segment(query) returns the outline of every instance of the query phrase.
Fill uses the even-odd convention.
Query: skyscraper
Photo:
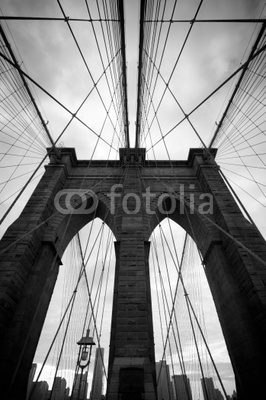
[[[173,400],[173,392],[172,383],[170,378],[169,367],[166,362],[165,360],[160,360],[162,361],[156,362],[156,372],[157,386],[157,390],[158,400]]]
[[[86,371],[85,373],[81,374],[76,374],[75,376],[73,389],[72,394],[72,400],[85,400],[87,399],[88,383],[88,372]]]
[[[173,375],[172,379],[173,379],[174,399],[181,400],[192,400],[192,395],[190,383],[189,378],[184,374],[180,374],[182,375]]]
[[[35,363],[33,363],[29,374],[28,382],[27,395],[27,399],[29,398],[32,388],[34,376],[36,372],[37,366],[37,364]]]
[[[224,398],[220,390],[216,388],[215,389],[215,397],[216,395],[215,400],[224,400]]]
[[[48,389],[49,389],[48,383],[45,381],[40,381],[36,382],[33,382],[34,388],[34,390],[30,398],[32,400],[47,400],[49,391]]]
[[[94,367],[91,392],[90,399],[91,400],[101,400],[103,387],[103,366],[104,352],[104,348],[97,348],[96,350]]]
[[[204,400],[215,400],[216,398],[215,390],[213,380],[213,378],[209,377],[210,378],[205,377],[207,378],[202,378],[201,381],[202,389],[204,397]],[[207,389],[207,394],[206,392]]]
[[[51,397],[51,400],[65,400],[65,396],[67,383],[65,378],[57,377],[56,377],[53,385],[53,389]]]

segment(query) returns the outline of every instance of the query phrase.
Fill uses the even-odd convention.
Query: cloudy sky
[[[72,112],[76,111],[93,86],[92,78],[97,81],[103,70],[91,24],[87,22],[72,22],[71,25],[91,72],[87,71],[65,21],[8,21],[8,26],[3,25],[13,49],[24,70],[41,86]],[[245,61],[257,34],[260,26],[253,23],[199,23],[194,25],[184,50],[170,82],[170,87],[187,114],[217,87]],[[94,90],[79,113],[78,117],[89,126],[91,131],[74,119],[60,140],[60,146],[75,147],[78,159],[96,159],[117,158],[117,152],[101,141],[97,145],[97,137],[91,132],[102,133],[102,137],[110,143],[113,133],[112,123],[108,119],[104,125],[106,113],[99,96]],[[191,272],[196,290],[190,285],[191,295],[197,305],[203,297],[206,330],[209,342],[222,375],[228,393],[233,393],[234,379],[218,322],[203,272],[196,274],[200,267],[200,263],[195,254]],[[135,142],[135,132],[137,92],[139,23],[139,1],[125,0],[126,42],[130,143],[133,148]],[[264,0],[204,0],[197,19],[257,18],[265,15]],[[232,80],[222,88],[191,116],[191,121],[207,146],[208,145],[224,110],[236,80]],[[66,300],[71,294],[71,288],[64,289],[64,299],[62,295],[66,273],[70,273],[70,254],[64,261],[65,267],[60,276],[36,357],[36,362],[41,363],[60,318],[61,308],[66,306]],[[62,13],[57,2],[53,0],[0,0],[2,15],[62,17]],[[55,141],[72,116],[39,88],[31,86],[45,120]],[[190,147],[201,147],[201,143],[190,126],[185,120],[164,139],[171,159],[186,159]],[[240,181],[247,193],[235,186],[235,188],[262,232],[266,232],[265,219],[260,217],[265,208],[265,191],[252,183],[248,173]],[[160,69],[163,78],[167,82],[190,25],[189,23],[172,23]],[[167,90],[157,114],[163,134],[167,134],[184,116]],[[22,187],[24,177],[1,187],[1,216],[14,199],[14,193]],[[89,18],[84,1],[63,0],[62,5],[66,15],[72,18]],[[199,4],[198,0],[179,0],[173,19],[192,19]],[[23,195],[1,227],[1,234],[18,215],[35,185],[36,180]],[[149,150],[146,156],[150,159],[167,159],[168,155],[162,141],[152,149],[148,134],[147,139],[141,144]],[[151,106],[148,119],[152,126],[151,131],[153,143],[159,141],[161,133]],[[42,141],[35,159],[30,166],[24,164],[23,171],[29,174],[45,154],[47,143]],[[7,166],[18,161],[19,157],[2,159],[3,179],[7,179],[15,172]],[[157,360],[161,357],[162,348],[157,313],[154,317]],[[159,77],[154,93],[153,104],[156,109],[166,86]],[[101,79],[98,88],[108,108],[111,100],[105,79]],[[162,28],[158,52],[158,65],[169,26],[166,22]],[[111,311],[112,285],[108,286],[105,327],[107,327]],[[107,62],[99,23],[94,23],[105,66]],[[172,226],[178,240],[177,250],[181,253],[184,234],[180,228]],[[102,337],[102,345],[108,350],[109,332],[106,328]],[[90,11],[93,18],[98,18],[96,2],[90,1]],[[170,19],[173,1],[168,1],[164,19]],[[158,229],[156,233],[158,252],[162,258],[162,246]],[[241,179],[227,170],[227,176],[237,183]],[[253,171],[257,180],[264,181],[260,171]],[[191,358],[195,356],[188,340],[186,345]],[[96,264],[97,251],[90,262],[91,268]],[[121,145],[115,136],[113,145],[116,150]],[[105,255],[103,250],[98,262],[102,266]],[[156,305],[155,284],[153,279],[152,293]],[[115,122],[115,112],[111,107],[110,116]],[[100,223],[95,223],[94,234],[100,229]],[[226,169],[236,170],[237,166],[232,163]],[[169,236],[169,226],[164,222],[163,227]],[[19,168],[12,177],[16,177],[21,173]],[[114,261],[110,267],[110,276],[112,276]],[[198,397],[203,395],[194,386]],[[174,282],[174,267],[170,266]],[[86,238],[88,229],[81,234]],[[237,172],[243,174],[240,167]],[[27,156],[22,161],[26,164]],[[257,199],[251,198],[250,193]]]

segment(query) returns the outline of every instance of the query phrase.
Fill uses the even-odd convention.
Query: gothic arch
[[[0,249],[2,250],[14,244],[9,250],[3,253],[0,265],[1,285],[4,290],[0,303],[0,323],[2,328],[0,332],[1,361],[0,370],[1,378],[5,382],[3,396],[8,399],[22,398],[27,388],[27,378],[38,342],[58,274],[62,256],[68,244],[75,235],[96,216],[107,224],[116,237],[114,216],[109,212],[109,202],[104,192],[95,189],[98,202],[95,212],[83,213],[64,214],[57,210],[54,203],[55,196],[62,190],[80,189],[82,181],[80,177],[74,181],[68,181],[70,170],[74,167],[73,152],[68,151],[66,156],[59,160],[52,160],[21,214],[8,229],[2,240]],[[95,185],[95,179],[86,183],[84,190],[91,190]]]
[[[78,232],[95,218],[101,219],[110,228],[115,238],[117,234],[116,231],[114,216],[110,212],[109,203],[105,196],[100,192],[96,192],[95,195],[94,201],[97,200],[97,206],[91,213],[79,213],[77,209],[83,209],[84,202],[81,202],[75,212],[73,213],[66,214],[54,211],[56,213],[56,217],[51,219],[45,231],[43,240],[53,242],[56,247],[58,255],[61,257],[70,242]]]
[[[258,329],[252,318],[258,310],[258,304],[263,304],[263,299],[259,299],[260,294],[256,290],[254,286],[253,274],[258,277],[260,272],[265,271],[262,265],[258,265],[252,257],[239,249],[237,243],[215,227],[215,223],[219,223],[226,232],[233,232],[236,237],[240,237],[243,244],[250,248],[253,242],[252,236],[256,238],[257,246],[263,246],[265,253],[265,244],[263,245],[260,236],[255,234],[254,227],[242,214],[236,205],[229,191],[227,191],[226,207],[234,212],[234,227],[233,231],[228,226],[233,220],[222,213],[221,205],[215,196],[213,213],[205,218],[199,213],[190,213],[189,207],[185,207],[185,212],[180,213],[180,203],[177,199],[176,209],[169,214],[161,211],[161,207],[154,206],[155,213],[150,218],[151,233],[167,216],[185,230],[195,242],[203,258],[207,280],[212,296],[235,374],[237,390],[241,397],[245,399],[247,394],[243,377],[254,382],[259,373],[263,368],[263,358],[261,354],[265,352],[264,338],[266,325],[264,322]],[[166,197],[164,202],[165,210],[171,210],[170,197]],[[240,360],[249,360],[250,364],[256,358],[255,366],[248,366]],[[265,313],[261,312],[259,318],[265,319]],[[250,302],[249,293],[251,293],[254,301]],[[245,266],[246,260],[249,267]],[[200,205],[196,201],[196,206]]]
[[[194,237],[196,242],[200,243],[200,232],[203,232],[206,236],[208,232],[208,225],[204,219],[196,212],[192,212],[188,204],[186,205],[182,204],[178,198],[173,196],[170,197],[167,193],[163,195],[167,196],[162,204],[158,206],[154,209],[155,214],[151,215],[150,221],[151,231],[153,231],[161,221],[168,217],[182,227],[192,238]],[[173,202],[173,198],[176,204],[173,209]],[[157,196],[157,202],[159,199]],[[209,216],[210,219],[213,216]],[[195,206],[198,207],[198,204]]]

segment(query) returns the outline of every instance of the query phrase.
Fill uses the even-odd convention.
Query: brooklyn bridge
[[[184,400],[261,399],[265,398],[266,322],[266,272],[265,211],[266,203],[265,72],[265,23],[266,4],[262,1],[160,0],[88,0],[26,1],[20,2],[1,0],[0,19],[0,95],[1,238],[0,248],[0,398],[4,400],[123,400]]]

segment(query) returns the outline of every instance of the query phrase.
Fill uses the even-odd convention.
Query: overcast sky
[[[93,83],[72,39],[66,23],[57,21],[8,21],[9,39],[23,68],[36,81],[74,113],[92,87]],[[171,81],[170,86],[187,114],[242,64],[248,55],[259,28],[252,24],[208,24],[195,24]],[[229,394],[233,392],[234,382],[232,371],[219,325],[203,272],[195,279],[195,273],[200,267],[200,263],[195,254],[192,271],[199,294],[190,294],[199,303],[199,296],[203,298],[206,328],[211,348]],[[126,45],[130,138],[131,148],[135,143],[135,123],[136,119],[139,27],[139,1],[125,0],[126,34]],[[240,18],[258,18],[263,11],[264,0],[204,0],[198,18],[207,19]],[[192,115],[191,120],[205,143],[208,145],[225,107],[233,82],[229,83]],[[0,0],[0,7],[4,15],[63,17],[56,0]],[[91,159],[97,137],[77,121],[73,121],[60,141],[61,146],[75,147],[78,159]],[[72,116],[40,90],[34,88],[36,98],[55,141]],[[188,123],[184,122],[165,139],[171,159],[186,159],[190,147],[201,147],[201,143]],[[71,293],[71,288],[64,292],[65,299],[61,300],[64,283],[64,272],[59,280],[47,319],[46,325],[36,358],[37,363],[41,362],[60,318],[61,304],[65,305],[67,296]],[[103,72],[90,23],[71,23],[95,81]],[[161,66],[161,74],[167,82],[190,24],[172,24],[164,59]],[[80,118],[86,122],[96,133],[100,132],[106,113],[96,92],[94,91],[79,114]],[[183,116],[169,92],[167,92],[157,115],[165,135]],[[197,0],[180,0],[173,18],[180,19],[192,19],[198,5]],[[244,193],[238,192],[261,230],[265,234],[265,219],[260,217],[263,208]],[[62,1],[66,15],[75,18],[87,17],[85,1]],[[162,142],[146,154],[149,159],[167,159],[167,154]],[[110,150],[106,144],[99,142],[93,157],[97,159],[105,159]],[[156,356],[158,360],[162,351],[157,314],[154,318],[155,326]],[[30,191],[20,201],[1,231],[18,216]],[[110,318],[112,295],[111,277],[107,293],[106,326]],[[154,103],[156,108],[164,89],[163,81],[159,79],[154,95]],[[110,99],[104,78],[98,86],[108,108]],[[245,189],[265,202],[265,197],[254,188],[251,183],[244,181]],[[111,124],[108,120],[101,136],[110,142],[113,131]],[[173,227],[180,252],[182,248],[184,234],[180,228]],[[1,195],[7,197],[20,187],[17,182],[12,186],[8,186]],[[152,131],[153,143],[160,139],[160,132],[157,124],[153,123]],[[102,338],[103,346],[108,350],[109,332],[107,327]],[[168,1],[165,19],[169,18],[172,2]],[[162,255],[162,246],[159,242],[159,232],[157,228],[158,252]],[[96,17],[95,1],[91,1],[92,16]],[[70,271],[69,258],[65,260],[65,271]],[[117,158],[117,153],[113,149],[110,154],[111,159]],[[164,230],[169,234],[169,226],[164,222]],[[103,262],[104,255],[103,251],[98,265]],[[166,34],[165,26],[162,31],[162,39]],[[120,144],[115,140],[114,147],[118,148]],[[3,207],[4,211],[10,203],[11,199]],[[101,224],[96,224],[95,233]],[[103,43],[99,33],[101,49]],[[95,254],[91,264],[95,265]],[[46,154],[44,145],[41,153]],[[155,297],[154,281],[152,291]],[[150,120],[154,117],[151,109]],[[162,51],[162,41],[158,52]],[[115,271],[112,262],[111,272]],[[150,147],[149,139],[146,144]],[[115,116],[111,110],[110,115]]]

